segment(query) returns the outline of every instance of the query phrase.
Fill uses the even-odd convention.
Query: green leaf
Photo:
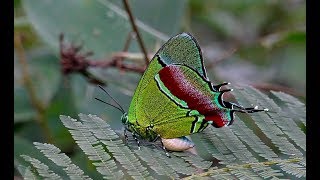
[[[14,89],[14,123],[18,123],[23,122],[32,121],[34,120],[36,116],[36,112],[32,106],[28,97],[28,95],[26,91],[23,87],[16,85]]]
[[[173,1],[169,0],[155,0],[151,1],[145,0],[132,0],[128,1],[130,6],[132,10],[133,15],[139,20],[149,26],[171,37],[179,32],[180,30],[181,21],[183,18],[184,13],[186,9],[187,2],[183,0],[177,0]],[[123,7],[122,1],[109,1],[115,4],[119,7]],[[163,13],[164,8],[166,13]],[[101,0],[101,2],[105,2],[103,1]]]
[[[44,156],[35,148],[33,144],[26,139],[22,138],[23,137],[17,136],[15,134],[14,139],[14,162],[15,166],[19,165],[23,165],[25,166],[29,165],[19,156],[22,154],[28,154],[29,156],[38,157],[36,158],[42,157],[41,161],[42,160],[45,160]]]
[[[98,86],[94,85],[88,84],[84,78],[77,75],[70,77],[69,82],[72,89],[72,95],[78,112],[89,113],[96,114],[102,117],[112,125],[118,127],[122,126],[120,120],[121,112],[114,108],[108,105],[101,103],[93,98],[99,98],[105,101],[110,103],[114,103],[109,96],[106,95]],[[133,89],[135,88],[135,83],[137,83],[139,79],[139,74],[132,74],[132,76],[129,74],[122,74],[117,70],[111,70],[110,68],[111,72],[102,73],[107,77],[104,77],[110,79],[110,83],[105,88],[112,96],[114,98],[122,105],[124,109],[128,109],[130,102],[130,97],[133,93]]]
[[[60,152],[62,151],[53,145],[44,143],[44,144],[35,142],[34,144],[38,150],[39,150],[49,159],[59,166],[63,167],[70,179],[75,179],[73,180],[79,179],[83,179],[92,180],[89,176],[85,175],[83,171],[77,166],[71,162],[71,159],[65,154]]]
[[[45,179],[49,179],[60,180],[60,179],[62,180],[62,177],[57,174],[48,167],[48,165],[47,165],[35,158],[33,158],[29,156],[25,155],[21,155],[21,157],[25,159],[25,161],[29,162],[33,167],[39,176]]]
[[[18,57],[14,60],[15,64],[15,87],[19,87],[23,86],[23,80],[27,74],[23,74],[23,70],[22,68],[26,68],[28,72],[29,77],[31,81],[31,85],[34,91],[36,98],[45,106],[49,104],[55,92],[57,91],[58,85],[60,83],[61,75],[59,65],[58,58],[47,49],[45,48],[41,48],[30,51],[26,55],[26,63],[28,64],[22,65],[27,67],[22,67],[22,66]],[[20,104],[19,102],[14,104]]]
[[[76,115],[77,113],[76,107],[74,103],[74,100],[72,96],[72,92],[70,87],[63,81],[62,80],[58,86],[57,84],[57,91],[54,95],[50,105],[47,108],[45,112],[45,119],[47,122],[49,127],[56,146],[60,148],[63,151],[71,151],[75,145],[74,141],[70,135],[58,118],[62,111],[63,113],[70,115]]]
[[[124,175],[121,171],[117,171],[117,167],[115,162],[111,157],[110,155],[105,152],[102,145],[96,145],[100,142],[98,140],[82,122],[67,116],[60,116],[60,118],[63,123],[69,130],[74,139],[79,146],[93,163],[96,167],[98,172],[102,174],[105,178],[116,178],[116,179],[120,178]],[[111,136],[116,134],[113,132],[106,131],[107,134],[111,135]],[[114,136],[110,138],[112,139],[117,137],[118,136]],[[107,125],[106,128],[108,128]]]
[[[122,50],[128,34],[132,29],[125,12],[120,5],[116,3],[118,1],[76,0],[65,1],[61,0],[51,1],[45,1],[27,0],[23,2],[23,6],[32,24],[44,41],[56,49],[56,53],[58,46],[58,37],[60,33],[64,33],[69,40],[79,42],[85,42],[85,48],[94,50],[95,56],[101,58],[113,52]],[[167,40],[169,38],[163,34],[168,32],[173,33],[178,30],[183,11],[185,6],[185,2],[180,0],[174,3],[170,1],[158,1],[155,5],[146,0],[134,5],[134,9],[146,9],[142,11],[133,10],[137,13],[137,17],[145,17],[142,19],[149,22],[144,22],[137,20],[137,24],[141,31],[145,42],[149,50],[153,50],[154,44],[157,39]],[[167,16],[163,17],[160,7],[171,7],[166,9]],[[159,18],[163,24],[158,24],[156,28],[151,27],[153,26]],[[161,12],[161,16],[155,12]],[[137,46],[134,47],[137,51]],[[172,19],[168,22],[166,21]],[[160,27],[160,29],[155,29]]]

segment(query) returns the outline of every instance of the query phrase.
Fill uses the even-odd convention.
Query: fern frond
[[[258,176],[259,175],[255,173],[250,169],[234,169],[228,172],[233,175],[238,179],[262,179],[262,177]]]
[[[281,168],[289,174],[291,174],[297,176],[298,178],[305,177],[306,175],[306,170],[305,166],[302,166],[297,163],[293,164],[283,163],[281,163],[279,164]]]
[[[215,131],[216,137],[217,136],[223,141],[226,146],[234,155],[240,162],[257,162],[257,159],[249,152],[245,146],[231,130],[230,128],[223,128],[216,130],[212,127],[208,130]]]
[[[303,142],[305,138],[299,136],[296,140],[296,134],[287,132],[291,130],[285,128],[284,126],[296,127],[295,130],[301,131],[301,129],[297,127],[295,123],[290,119],[283,120],[283,116],[278,115],[282,113],[282,111],[280,107],[271,99],[266,95],[255,89],[251,87],[246,87],[245,90],[240,90],[235,93],[239,94],[236,97],[242,102],[246,102],[246,105],[252,104],[256,105],[257,103],[260,107],[269,108],[271,112],[261,113],[255,113],[251,115],[251,116],[255,123],[260,129],[280,151],[282,153],[291,157],[295,157],[304,158],[303,153],[295,147],[293,143],[291,143],[293,137],[297,143],[301,141]],[[290,174],[293,174],[293,172],[300,172],[301,168],[298,166],[290,164],[291,165],[285,164],[280,166],[284,171]],[[305,143],[300,143],[298,144],[302,145]],[[285,120],[287,122],[281,122]]]
[[[22,158],[26,161],[30,163],[35,169],[35,171],[37,171],[39,176],[43,177],[45,179],[58,180],[62,179],[59,175],[55,173],[51,170],[50,170],[48,166],[37,159],[26,155],[21,155]],[[30,173],[27,174],[30,175]],[[35,175],[32,173],[31,173],[31,174]]]
[[[252,164],[251,169],[252,167],[253,171],[258,173],[260,177],[261,176],[263,179],[274,178],[282,177],[285,175],[278,169],[274,169],[269,166],[270,165],[260,164],[258,165]],[[277,160],[279,160],[278,158]]]
[[[63,153],[61,153],[61,150],[53,145],[45,143],[44,144],[42,143],[34,142],[35,147],[41,151],[46,157],[52,161],[57,165],[63,167],[63,168],[70,179],[78,180],[79,179],[87,179],[87,180],[91,179],[90,177],[84,174],[84,173],[79,167],[72,163],[71,159],[66,155]]]
[[[262,107],[268,107],[270,110],[270,112],[262,113],[254,113],[250,115],[254,120],[254,121],[264,133],[272,142],[282,153],[290,156],[293,155],[302,156],[302,153],[292,144],[289,141],[284,134],[284,132],[277,126],[278,122],[281,118],[278,113],[281,111],[280,107],[275,104],[268,96],[257,90],[253,88],[248,86],[243,90],[239,90],[238,93],[242,95],[238,95],[246,98],[249,101],[248,104],[260,105],[258,106]],[[242,97],[240,102],[244,102],[242,99]]]
[[[37,179],[37,175],[36,173],[32,171],[30,166],[26,167],[19,165],[18,164],[18,168],[17,168],[20,174],[21,174],[24,179],[25,180],[35,180]]]
[[[92,132],[95,137],[99,139],[99,141],[105,145],[107,149],[111,152],[115,159],[120,162],[121,165],[126,169],[127,169],[128,174],[137,179],[145,178],[150,175],[149,174],[146,167],[142,166],[142,165],[139,160],[132,152],[123,142],[122,140],[114,140],[120,137],[110,128],[108,124],[100,118],[94,115],[89,115],[79,114],[79,116],[83,123],[83,125],[87,127],[90,132]]]
[[[213,130],[212,132],[212,129],[209,125],[203,132],[203,137],[200,137],[200,141],[202,142],[204,147],[208,150],[208,152],[212,154],[213,157],[221,161],[220,164],[236,164],[236,158],[224,143],[216,134]]]
[[[213,133],[220,141],[221,139],[221,143],[225,145],[231,152],[236,159],[235,163],[254,163],[259,162],[257,158],[253,155],[242,141],[242,139],[239,139],[232,130],[231,128],[226,128],[216,129],[212,127],[208,127],[204,132],[212,135]],[[235,173],[237,174],[233,174],[239,178],[240,178],[244,177],[248,175],[255,176],[261,176],[267,174],[269,174],[269,176],[281,175],[283,174],[277,174],[279,173],[274,174],[275,170],[270,167],[265,167],[262,169],[253,168],[250,170],[243,170],[240,172],[230,172],[231,174]],[[230,163],[229,163],[229,165],[234,165]]]
[[[24,180],[36,180],[37,179],[35,174],[32,172],[30,167],[28,167],[25,171],[24,176],[23,174]]]
[[[296,143],[295,144],[302,148],[305,152],[306,150],[306,138],[305,134],[301,129],[301,128],[297,126],[296,122],[298,121],[304,124],[305,126],[305,115],[306,117],[305,105],[304,105],[295,98],[287,94],[280,92],[274,92],[272,91],[273,94],[281,100],[286,103],[286,105],[289,110],[289,112],[287,112],[283,109],[281,109],[280,114],[279,112],[280,117],[284,120],[278,121],[279,127],[283,129],[283,130],[290,138],[292,140]]]
[[[110,128],[110,125],[100,118],[94,115],[88,114],[90,115],[87,115],[80,113],[79,116],[82,123],[90,132],[92,132],[95,137],[101,141],[105,140],[106,141],[110,141],[121,138],[115,133],[115,131]]]
[[[241,121],[237,116],[235,120],[236,122],[230,128],[236,135],[242,141],[251,149],[260,156],[270,161],[276,160],[280,159],[277,154],[274,153],[270,147],[269,147],[261,141],[257,135],[255,135],[253,131],[245,126],[244,122],[242,121]],[[280,171],[278,170],[272,169],[271,167],[267,166],[260,166],[256,167],[254,166],[252,167],[254,171],[259,173],[263,178],[267,178],[279,176],[283,176],[283,174],[278,172]]]
[[[168,167],[172,168],[174,170],[178,173],[186,175],[190,175],[196,173],[197,173],[197,169],[193,167],[192,167],[182,159],[175,156],[171,156],[171,158],[166,157],[168,156],[162,155],[157,156],[158,159],[166,163]],[[154,148],[154,153],[157,153],[158,151],[157,152]]]
[[[152,149],[145,147],[141,147],[141,149],[139,150],[135,150],[135,153],[144,161],[149,165],[149,167],[159,175],[170,177],[170,178],[175,179],[179,177],[179,176],[172,168],[168,167],[166,163],[162,161],[159,161],[158,157],[159,155],[157,152],[155,155],[155,151],[152,150]]]
[[[270,92],[282,101],[285,102],[285,103],[289,110],[292,118],[299,123],[300,122],[304,124],[305,127],[306,125],[306,106],[296,98],[288,94],[282,92],[278,92],[272,91]]]
[[[214,163],[207,161],[206,161],[199,156],[188,153],[175,153],[177,152],[173,153],[174,155],[183,159],[190,164],[195,167],[199,169],[207,169]]]
[[[236,115],[235,119],[235,123],[230,126],[230,129],[238,136],[240,140],[244,142],[260,156],[268,160],[273,160],[274,158],[278,158],[278,156],[274,151],[273,153],[272,149],[263,142],[260,139],[251,129],[247,127],[243,121],[241,121]]]
[[[224,180],[236,179],[236,177],[227,172],[219,172],[216,174],[212,174],[208,180],[210,179],[219,180],[221,179]],[[195,179],[200,179],[198,178],[192,178]]]
[[[73,138],[79,146],[88,157],[91,161],[93,161],[92,165],[96,166],[97,171],[102,174],[104,178],[111,179],[117,179],[123,177],[123,172],[118,170],[115,162],[108,153],[106,153],[103,147],[99,142],[97,138],[90,132],[90,130],[79,121],[70,117],[65,116],[61,115],[60,118],[65,127],[67,127]]]
[[[106,145],[108,149],[113,155],[117,161],[119,161],[122,166],[126,169],[127,169],[129,175],[136,179],[146,178],[149,174],[146,167],[142,166],[142,165],[139,160],[126,145],[123,144],[122,140],[118,140],[116,141],[108,142]]]
[[[291,140],[295,142],[295,144],[299,146],[305,151],[306,149],[306,137],[304,132],[299,128],[294,120],[293,121],[294,118],[287,113],[277,105],[274,101],[269,98],[261,100],[263,104],[264,103],[268,104],[268,106],[273,107],[277,107],[276,111],[278,112],[272,115],[275,120],[275,124],[279,127],[280,127],[284,134],[286,134]],[[292,104],[291,103],[297,104],[301,107],[297,108],[294,109],[297,109],[302,108],[303,110],[301,103],[297,103],[298,101],[294,98],[293,97],[283,93],[279,93],[273,92],[278,97],[287,101],[287,104]],[[297,117],[305,116],[305,110],[304,112]],[[265,97],[267,97],[266,94]],[[290,100],[292,100],[292,101],[288,101]]]

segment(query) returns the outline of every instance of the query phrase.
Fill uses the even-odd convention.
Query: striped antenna
[[[118,106],[118,107],[109,103],[106,102],[98,98],[94,98],[97,100],[101,102],[111,106],[117,109],[123,113],[124,114],[125,112],[121,105],[105,90],[102,86],[98,85],[98,87],[106,93]]]

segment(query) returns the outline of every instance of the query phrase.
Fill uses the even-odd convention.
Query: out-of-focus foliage
[[[191,7],[190,16],[191,22],[188,26],[196,35],[199,38],[202,49],[208,62],[220,59],[223,54],[234,48],[238,50],[224,62],[214,69],[217,77],[226,81],[255,84],[266,83],[282,85],[295,89],[298,95],[302,96],[305,94],[306,64],[306,44],[305,21],[306,15],[305,8],[305,1],[291,1],[287,0],[283,1],[256,1],[252,0],[246,1],[211,1],[207,0],[201,1],[190,1]]]
[[[112,127],[120,129],[121,125],[120,118],[121,114],[117,110],[95,101],[94,97],[105,99],[106,95],[97,89],[95,85],[88,83],[84,77],[77,74],[73,74],[66,77],[60,73],[58,38],[59,33],[63,33],[69,42],[83,43],[85,51],[89,50],[94,52],[93,59],[100,59],[109,58],[113,53],[122,51],[128,34],[132,30],[121,1],[111,0],[73,0],[69,1],[55,0],[36,1],[32,0],[14,0],[14,24],[15,40],[21,41],[23,48],[19,47],[19,43],[15,41],[14,62],[14,105],[15,165],[23,163],[23,159],[17,155],[26,154],[28,147],[32,148],[34,141],[52,143],[64,152],[69,153],[72,160],[91,177],[98,176],[82,156],[70,135],[58,119],[59,115],[64,114],[74,117],[79,113],[86,113],[96,114],[109,123]],[[215,82],[224,81],[229,81],[235,84],[249,84],[263,89],[282,90],[297,96],[304,102],[305,96],[305,66],[306,62],[305,25],[305,1],[296,0],[272,1],[257,1],[253,0],[239,1],[197,0],[183,1],[157,0],[151,2],[147,0],[130,0],[130,4],[148,51],[152,54],[170,37],[182,31],[189,31],[196,37],[200,44],[207,67],[210,79]],[[130,103],[132,95],[141,75],[133,72],[121,72],[117,69],[99,69],[91,68],[90,72],[102,79],[108,83],[108,91],[127,109]],[[138,43],[134,39],[130,45],[129,51],[140,53]],[[136,62],[143,64],[142,58]],[[42,161],[41,157],[32,156]],[[300,126],[305,129],[305,124]]]

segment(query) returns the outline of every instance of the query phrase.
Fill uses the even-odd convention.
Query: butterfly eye
[[[123,124],[127,124],[128,118],[127,113],[125,113],[121,116],[121,120]]]

